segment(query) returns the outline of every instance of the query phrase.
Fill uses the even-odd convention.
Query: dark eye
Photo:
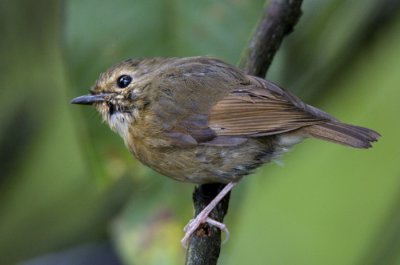
[[[118,78],[117,82],[117,86],[120,88],[125,88],[131,83],[132,79],[132,77],[128,75],[122,75]]]

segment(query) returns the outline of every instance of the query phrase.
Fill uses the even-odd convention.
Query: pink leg
[[[187,248],[189,238],[202,223],[209,223],[219,228],[226,233],[226,238],[224,242],[228,240],[229,236],[229,232],[224,224],[216,221],[208,217],[210,213],[216,206],[225,196],[238,182],[229,182],[221,191],[194,219],[191,219],[184,229],[185,235],[181,241],[182,247]]]

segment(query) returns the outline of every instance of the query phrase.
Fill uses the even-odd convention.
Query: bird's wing
[[[164,135],[170,139],[172,145],[184,147],[201,144],[230,146],[239,144],[244,142],[250,137],[270,135],[291,131],[306,126],[320,123],[324,120],[333,120],[331,116],[317,109],[306,104],[288,92],[273,83],[260,78],[246,75],[236,69],[217,60],[204,58],[194,60],[187,60],[163,72],[152,86],[157,92],[152,110],[161,126]]]
[[[222,99],[217,102],[210,110],[208,118],[208,126],[219,136],[239,136],[252,137],[272,135],[295,130],[305,126],[318,124],[328,120],[333,120],[335,119],[324,112],[317,109],[304,103],[292,94],[269,81],[254,77],[249,77],[251,84],[234,90]]]

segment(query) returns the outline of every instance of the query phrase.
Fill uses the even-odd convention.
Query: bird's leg
[[[189,238],[202,223],[208,223],[217,227],[226,233],[226,238],[224,242],[228,240],[229,236],[229,232],[225,225],[208,217],[211,212],[217,205],[225,196],[238,182],[231,182],[226,185],[212,201],[193,219],[190,220],[188,224],[184,228],[185,236],[182,238],[181,243],[183,247],[187,248]]]

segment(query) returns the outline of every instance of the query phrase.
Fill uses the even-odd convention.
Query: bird
[[[214,225],[228,233],[225,225],[208,217],[211,211],[226,194],[245,176],[250,174],[258,167],[279,157],[293,146],[308,138],[314,138],[356,148],[366,149],[381,136],[378,132],[370,129],[344,123],[323,111],[305,103],[288,91],[271,81],[244,73],[241,69],[212,57],[197,56],[180,58],[138,58],[128,59],[118,63],[102,73],[86,95],[74,98],[70,103],[94,106],[111,129],[121,136],[127,148],[141,163],[166,176],[176,180],[196,184],[219,183],[226,185],[204,210],[188,223],[184,230],[186,234],[180,242],[186,247],[191,234],[203,223]]]

